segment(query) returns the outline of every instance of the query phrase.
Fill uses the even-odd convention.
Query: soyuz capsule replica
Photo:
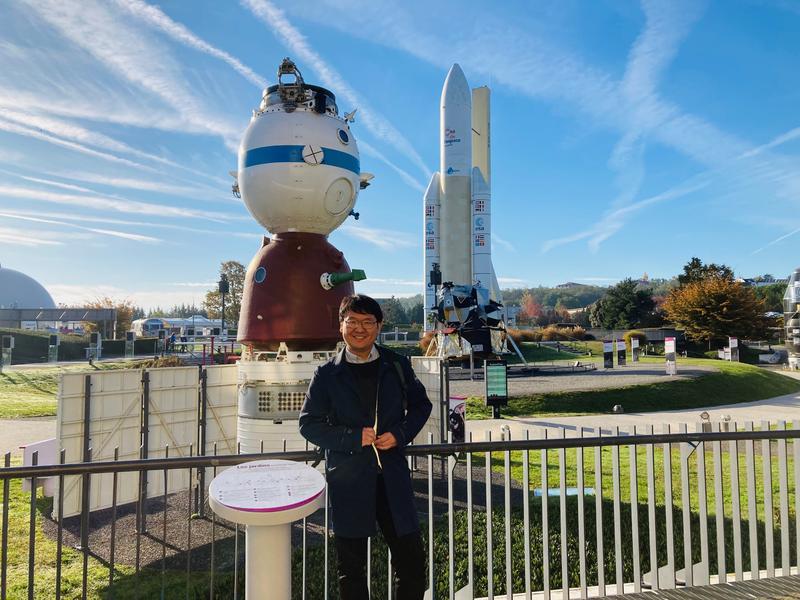
[[[791,369],[796,369],[800,368],[800,268],[797,268],[790,276],[786,291],[783,298],[785,333],[785,344],[789,352],[788,362]]]
[[[269,440],[296,433],[296,420],[313,370],[333,353],[339,340],[338,308],[343,297],[354,293],[353,282],[366,278],[362,270],[351,271],[342,253],[329,243],[326,237],[352,213],[359,190],[367,186],[372,175],[361,173],[358,148],[349,126],[354,113],[340,117],[333,92],[305,82],[295,64],[287,57],[278,68],[278,84],[266,88],[260,106],[255,111],[240,146],[234,194],[240,194],[251,215],[273,236],[267,237],[247,268],[237,336],[244,349],[239,366],[239,403],[238,436],[243,451],[257,451],[263,446],[270,448]],[[289,420],[287,432],[279,430],[284,420]]]

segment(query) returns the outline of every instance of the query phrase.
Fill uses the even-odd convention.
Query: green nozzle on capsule
[[[358,269],[354,269],[349,272],[343,273],[325,273],[320,276],[320,283],[324,289],[329,290],[343,283],[350,281],[360,281],[367,278],[364,270]]]

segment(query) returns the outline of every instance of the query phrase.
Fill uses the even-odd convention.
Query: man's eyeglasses
[[[371,329],[377,326],[377,320],[373,319],[360,320],[358,319],[348,318],[343,321],[345,325],[349,328],[354,329],[358,327],[362,327],[365,329]]]

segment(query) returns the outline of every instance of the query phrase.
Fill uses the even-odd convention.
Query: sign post
[[[263,460],[243,463],[230,468],[215,477],[209,488],[209,505],[217,515],[235,523],[246,525],[245,558],[245,597],[249,600],[267,600],[275,598],[291,598],[291,524],[310,515],[323,506],[325,498],[325,480],[321,473],[309,465],[287,460]]]
[[[56,334],[49,335],[48,354],[48,363],[56,363],[58,360],[58,349],[60,342],[59,336]]]
[[[677,375],[676,350],[676,339],[673,337],[665,337],[665,342],[666,374],[671,375]]]
[[[134,357],[135,349],[135,331],[127,331],[125,337],[125,358],[131,359]]]
[[[603,341],[603,351],[604,369],[613,369],[613,362],[614,346],[613,342],[609,341]]]
[[[739,352],[738,339],[735,337],[729,337],[729,344],[728,344],[730,351],[730,356],[729,360],[732,362],[739,362]]]
[[[616,344],[617,356],[617,360],[618,366],[626,366],[626,345],[624,341],[617,341]]]
[[[12,351],[14,347],[14,337],[10,335],[5,335],[0,338],[0,373],[2,373],[3,367],[5,365],[11,366],[12,358]]]
[[[487,360],[484,362],[485,398],[486,406],[491,406],[493,410],[493,418],[500,418],[500,406],[505,406],[508,402],[507,367],[507,362],[503,360]]]
[[[631,337],[632,361],[633,363],[639,362],[640,351],[638,338]]]
[[[90,362],[94,360],[98,360],[101,358],[102,344],[102,335],[98,332],[92,332],[90,335],[90,341],[89,346],[87,350],[87,358]]]

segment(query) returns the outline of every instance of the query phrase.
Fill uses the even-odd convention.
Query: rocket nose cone
[[[443,105],[448,104],[458,104],[471,105],[471,94],[469,86],[463,71],[458,63],[454,63],[449,71],[444,83],[441,100]]]

